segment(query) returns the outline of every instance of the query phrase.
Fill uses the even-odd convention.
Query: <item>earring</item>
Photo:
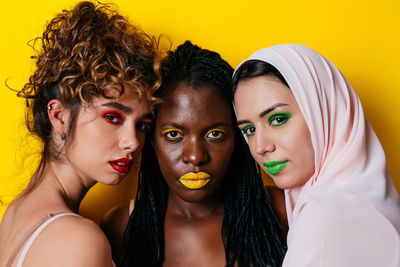
[[[47,109],[50,110],[53,108],[51,106],[47,106]]]
[[[66,138],[66,134],[64,132],[61,136],[61,140],[65,140]]]

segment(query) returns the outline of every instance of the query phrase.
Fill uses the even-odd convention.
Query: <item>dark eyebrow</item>
[[[171,127],[181,129],[182,127],[182,126],[173,122],[169,122],[165,123],[159,126],[164,127]]]
[[[120,103],[116,102],[107,102],[109,103],[105,103],[100,106],[111,107],[117,109],[127,114],[131,114],[132,113],[132,109],[131,108],[124,105]]]
[[[272,111],[277,108],[282,106],[286,106],[289,104],[280,103],[276,103],[278,104],[275,104],[265,110],[259,114],[259,118],[265,117],[264,116]]]
[[[276,104],[275,104],[263,111],[259,114],[260,119],[261,118],[265,116],[267,114],[279,107],[283,106],[287,106],[289,104],[282,103],[278,103]],[[237,121],[237,123],[238,125],[247,123],[251,123],[251,121],[247,120],[239,120],[241,121]]]
[[[237,121],[237,123],[238,125],[247,123],[251,123],[251,121],[247,120],[239,120],[241,121]]]

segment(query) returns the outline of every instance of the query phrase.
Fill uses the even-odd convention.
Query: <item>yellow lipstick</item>
[[[211,179],[210,180],[210,175],[204,172],[192,173],[194,172],[189,172],[179,178],[179,181],[186,187],[190,189],[199,189],[204,187]]]

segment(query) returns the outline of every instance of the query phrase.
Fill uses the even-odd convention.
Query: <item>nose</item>
[[[185,143],[184,148],[182,154],[182,161],[187,164],[191,164],[195,166],[199,166],[209,161],[209,154],[206,145],[205,141],[200,139],[196,137],[192,137],[187,139]]]
[[[265,154],[269,152],[273,152],[276,148],[271,136],[267,135],[269,134],[261,127],[259,127],[253,139],[255,143],[251,144],[254,147],[254,151],[258,154],[263,156]]]
[[[133,127],[126,127],[123,131],[123,132],[120,139],[119,146],[120,148],[128,153],[132,153],[132,152],[136,151],[140,144],[140,143],[137,136],[136,129]]]

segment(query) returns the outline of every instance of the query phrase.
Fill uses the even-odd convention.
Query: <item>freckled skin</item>
[[[194,89],[181,82],[177,87],[170,89],[163,98],[163,103],[159,111],[153,136],[153,143],[162,173],[169,187],[169,197],[167,210],[165,218],[165,235],[166,245],[164,266],[225,266],[225,254],[221,234],[223,215],[223,204],[218,190],[226,172],[234,145],[234,138],[232,116],[229,103],[217,94],[215,90],[207,86],[202,86]],[[203,171],[211,175],[211,181],[201,189],[191,190],[182,185],[178,179],[188,172],[198,172]],[[169,128],[177,128],[181,130],[183,138],[178,141],[170,141],[160,132]],[[225,131],[219,138],[213,138],[208,132],[213,128]]]

